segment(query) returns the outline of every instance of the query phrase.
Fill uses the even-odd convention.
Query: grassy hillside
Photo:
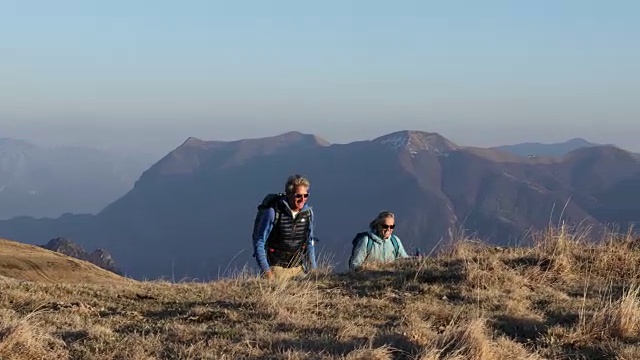
[[[0,239],[0,276],[29,281],[45,283],[79,283],[110,284],[114,282],[126,282],[131,281],[90,263],[66,256],[56,252],[47,250],[37,246]]]
[[[54,358],[59,359],[494,359],[640,359],[640,303],[638,284],[640,272],[640,242],[629,236],[609,237],[596,246],[583,243],[579,236],[560,229],[547,231],[530,249],[495,248],[467,240],[458,242],[436,257],[369,269],[353,274],[316,273],[298,281],[270,282],[247,275],[208,283],[177,284],[153,282],[114,281],[109,284],[62,284],[25,282],[0,277],[0,359]]]

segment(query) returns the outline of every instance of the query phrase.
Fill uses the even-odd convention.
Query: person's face
[[[388,217],[379,225],[380,229],[380,233],[384,239],[386,239],[390,238],[395,227],[395,219],[391,217]]]
[[[295,189],[294,193],[289,195],[289,204],[292,210],[299,211],[303,208],[307,201],[309,196],[308,187],[303,186],[299,186]]]

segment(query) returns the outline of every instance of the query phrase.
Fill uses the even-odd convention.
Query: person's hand
[[[274,277],[274,275],[272,271],[270,270],[264,272],[264,277],[268,279],[273,279]]]

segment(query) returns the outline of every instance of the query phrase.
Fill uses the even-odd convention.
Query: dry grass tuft
[[[67,358],[68,354],[65,350],[64,342],[48,333],[44,327],[43,322],[38,320],[39,312],[28,314],[20,319],[10,311],[4,310],[0,314],[0,359],[6,360],[19,359],[63,358]]]
[[[583,312],[580,317],[580,323],[575,334],[576,340],[591,341],[595,340],[602,341],[614,340],[631,341],[636,341],[640,340],[640,300],[638,296],[640,292],[640,288],[636,287],[627,291],[619,298],[609,303],[605,298],[602,302],[602,307],[598,309],[590,314]]]
[[[373,349],[369,348],[365,349],[358,349],[351,352],[346,356],[346,360],[394,360],[392,349],[387,345]]]
[[[486,333],[485,319],[476,319],[467,323],[452,325],[446,328],[443,333],[435,337],[431,344],[427,346],[421,358],[422,360],[451,359],[465,359],[482,360],[495,359],[495,353],[492,347],[493,345]]]

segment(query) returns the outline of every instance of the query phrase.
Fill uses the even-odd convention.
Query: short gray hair
[[[308,187],[310,187],[310,181],[301,175],[297,174],[289,177],[285,185],[285,193],[288,194],[293,194],[298,186]]]
[[[377,228],[385,219],[390,218],[395,218],[395,216],[392,212],[388,211],[382,211],[377,215],[375,219],[370,222],[369,227],[372,229],[377,229]]]

